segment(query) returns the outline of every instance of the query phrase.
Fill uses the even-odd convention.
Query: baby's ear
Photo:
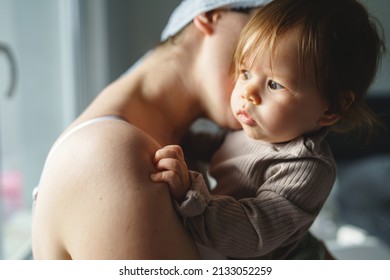
[[[344,111],[347,111],[353,103],[355,100],[356,96],[354,92],[352,91],[347,91],[342,94],[342,96],[341,105]]]
[[[220,11],[216,10],[208,12],[199,14],[194,18],[193,22],[196,28],[201,32],[206,35],[210,35],[214,32],[214,28],[216,23],[220,17]]]
[[[340,120],[341,116],[341,114],[332,112],[329,110],[327,110],[319,121],[318,124],[321,126],[331,126],[335,124],[336,122]],[[341,94],[341,103],[340,101],[341,108],[344,112],[348,110],[355,100],[355,93],[352,91],[346,91]]]
[[[331,126],[335,124],[336,122],[340,120],[341,116],[340,114],[334,113],[333,113],[328,110],[323,115],[319,120],[318,123],[321,127]]]

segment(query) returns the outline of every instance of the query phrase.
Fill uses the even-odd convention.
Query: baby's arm
[[[180,146],[176,145],[168,145],[156,151],[154,159],[156,168],[159,172],[151,174],[151,180],[155,182],[165,182],[169,184],[170,191],[174,199],[181,203],[185,197],[186,193],[190,187],[190,178],[187,166],[185,161],[183,152]]]

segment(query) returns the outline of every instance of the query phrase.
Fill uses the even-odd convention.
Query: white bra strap
[[[57,149],[59,145],[63,143],[70,135],[83,128],[87,126],[101,121],[108,120],[117,120],[126,122],[127,121],[118,116],[103,116],[86,121],[74,127],[67,132],[54,144],[50,150],[45,162],[42,172],[41,177],[46,167],[46,163],[51,154]],[[33,197],[33,204],[34,206],[38,195],[38,187],[34,188],[32,195]]]
[[[56,150],[58,146],[64,142],[68,137],[77,131],[85,127],[98,122],[108,120],[116,120],[125,121],[124,119],[118,116],[102,116],[104,117],[100,117],[89,120],[79,124],[71,129],[67,132],[54,144],[49,153],[49,155]]]

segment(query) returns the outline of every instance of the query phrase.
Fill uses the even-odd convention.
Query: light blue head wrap
[[[161,35],[161,41],[164,41],[168,38],[174,35],[178,32],[194,19],[194,17],[199,14],[213,10],[219,8],[252,8],[266,5],[268,3],[272,0],[183,0],[177,7],[173,12],[170,17],[168,22]]]

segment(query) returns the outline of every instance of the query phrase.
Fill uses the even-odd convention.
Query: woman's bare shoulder
[[[132,258],[131,252],[142,252],[135,247],[141,242],[133,242],[148,233],[152,235],[158,220],[165,221],[160,227],[177,223],[171,203],[168,189],[165,185],[154,183],[148,178],[154,169],[152,158],[159,145],[146,134],[125,122],[107,121],[94,124],[79,130],[62,142],[50,156],[40,184],[36,211],[46,224],[45,228],[50,229],[50,235],[57,235],[54,239],[60,240],[65,250],[74,258]],[[144,225],[144,230],[136,230],[131,228],[135,226]]]
[[[77,165],[84,164],[84,168],[88,168],[89,166],[109,164],[125,164],[136,159],[138,163],[153,154],[160,147],[155,140],[138,128],[123,121],[113,120],[109,120],[101,122],[95,123],[82,128],[76,131],[65,138],[50,156],[56,158],[56,162],[62,162],[64,165],[72,161]],[[148,158],[147,163],[151,162]],[[68,157],[73,157],[73,161],[72,159]]]

